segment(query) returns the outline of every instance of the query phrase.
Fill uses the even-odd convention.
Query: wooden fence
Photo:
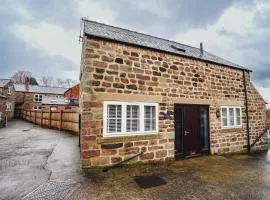
[[[18,110],[17,113],[17,117],[24,119],[38,125],[43,126],[50,128],[53,128],[61,130],[65,130],[70,131],[75,133],[79,133],[79,113],[76,111],[69,110],[69,111],[64,110],[58,111],[44,110],[40,111],[34,110]]]

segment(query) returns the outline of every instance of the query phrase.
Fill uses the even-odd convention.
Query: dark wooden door
[[[186,156],[186,157],[198,155],[201,153],[202,146],[201,145],[201,130],[200,109],[203,107],[199,105],[187,105],[175,104],[174,110],[175,124],[175,156],[176,158],[181,157],[179,158]],[[206,133],[202,132],[206,135],[208,134],[208,130]]]
[[[194,105],[188,105],[184,107],[184,129],[183,133],[184,149],[184,155],[187,156],[191,156],[195,155],[200,154],[200,115],[199,108],[201,107]]]

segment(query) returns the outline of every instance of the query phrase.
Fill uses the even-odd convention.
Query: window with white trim
[[[153,134],[158,132],[158,103],[128,102],[106,101],[104,102],[103,119],[103,134],[105,137],[116,136],[124,136],[146,134]]]
[[[36,110],[42,110],[42,106],[34,106],[33,109]]]
[[[242,118],[241,107],[233,106],[222,106],[221,109],[221,124],[222,128],[238,128],[242,126]]]
[[[7,94],[12,94],[12,87],[10,86],[8,86],[8,89]]]
[[[10,103],[6,103],[6,111],[12,111],[12,104]]]
[[[42,95],[40,94],[35,94],[34,97],[34,102],[42,102]]]

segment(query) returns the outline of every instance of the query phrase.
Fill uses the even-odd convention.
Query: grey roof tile
[[[93,21],[88,20],[84,20],[84,33],[87,35],[107,39],[121,42],[125,43],[139,46],[153,49],[175,54],[194,58],[219,64],[235,68],[242,69],[250,71],[250,70],[244,67],[212,54],[204,50],[201,56],[200,49],[172,41],[160,38],[137,32],[100,23]],[[183,49],[184,51],[180,51],[175,48]],[[175,46],[176,48],[171,47]]]
[[[68,91],[68,88],[54,87],[37,86],[35,85],[29,85],[29,89],[27,92],[25,85],[23,84],[14,84],[15,90],[15,91],[20,92],[25,92],[38,93],[42,93],[47,94],[45,93],[52,94],[64,94],[67,89]]]
[[[0,87],[3,87],[8,84],[11,80],[9,79],[0,79]]]

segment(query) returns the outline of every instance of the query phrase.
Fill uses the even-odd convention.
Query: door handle
[[[188,134],[189,134],[189,132],[185,130],[184,132],[185,136]]]

